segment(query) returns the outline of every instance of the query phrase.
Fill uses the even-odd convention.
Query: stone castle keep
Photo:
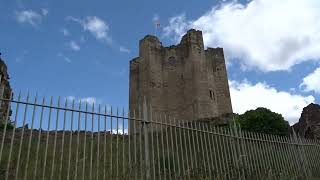
[[[130,77],[129,102],[130,110],[138,112],[139,104],[141,107],[145,96],[148,106],[152,106],[152,111],[155,112],[168,115],[178,121],[192,121],[204,119],[210,119],[232,113],[232,109],[224,55],[222,48],[207,48],[205,51],[203,41],[202,32],[191,29],[182,38],[180,44],[168,47],[164,47],[157,37],[149,35],[145,36],[139,43],[139,56],[130,61]]]

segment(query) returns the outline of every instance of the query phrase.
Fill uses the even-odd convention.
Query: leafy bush
[[[248,131],[264,133],[270,134],[281,135],[288,135],[289,133],[289,129],[290,127],[288,122],[284,120],[284,119],[281,114],[276,113],[266,108],[265,108],[260,107],[255,110],[250,110],[236,117],[236,121],[240,124],[241,128]]]
[[[0,121],[0,131],[3,131],[5,127],[5,122],[4,121]],[[7,124],[7,128],[6,129],[8,130],[12,130],[14,126],[9,122]]]

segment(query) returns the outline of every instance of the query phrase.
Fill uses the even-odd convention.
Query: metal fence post
[[[294,142],[295,142],[297,148],[296,148],[298,153],[300,165],[302,167],[303,171],[304,177],[307,177],[307,174],[305,164],[303,159],[302,154],[300,147],[300,144],[298,140],[297,135],[294,129],[292,129],[293,133]]]
[[[238,153],[238,157],[237,161],[239,173],[239,178],[242,179],[242,178],[245,179],[244,174],[243,160],[242,157],[241,146],[240,141],[239,143],[241,137],[240,137],[238,132],[238,128],[234,120],[233,123],[233,127],[234,133],[236,144],[236,152]]]
[[[151,179],[150,168],[149,150],[148,132],[148,128],[150,121],[148,121],[148,112],[146,99],[144,97],[143,112],[143,117],[142,128],[144,135],[145,138],[144,139],[145,142],[144,143],[145,159],[145,176],[147,180],[149,180]]]

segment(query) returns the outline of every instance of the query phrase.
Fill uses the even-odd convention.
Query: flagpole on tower
[[[154,21],[155,29],[155,33],[154,33],[156,37],[157,35],[158,29],[160,28],[160,24],[159,20],[155,20],[157,21]]]

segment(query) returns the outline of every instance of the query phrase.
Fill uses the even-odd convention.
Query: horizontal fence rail
[[[1,95],[0,102],[2,108],[7,107],[4,119],[0,119],[1,124],[0,135],[0,179],[51,179],[75,179],[179,179],[273,179],[320,178],[320,145],[318,141],[310,139],[304,139],[294,135],[289,137],[255,133],[242,131],[238,126],[234,124],[227,126],[215,126],[207,122],[183,122],[163,114],[154,112],[145,102],[139,111],[126,112],[122,109],[92,104],[84,102],[69,101],[65,98],[41,98],[37,96],[32,98],[28,95],[24,99],[20,94],[16,97],[5,98]]]

